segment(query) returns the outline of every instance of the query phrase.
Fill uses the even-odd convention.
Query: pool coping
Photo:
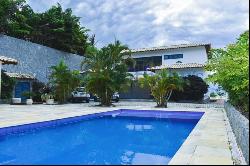
[[[202,156],[197,156],[195,150],[189,149],[190,145],[190,141],[195,146],[201,146],[200,142],[191,141],[196,140],[200,136],[204,136],[205,133],[200,133],[204,128],[204,124],[207,122],[211,122],[207,124],[214,124],[210,117],[214,118],[216,125],[218,120],[220,126],[223,125],[222,128],[226,130],[226,125],[224,125],[225,118],[220,116],[223,114],[224,116],[224,109],[220,108],[221,109],[212,108],[214,109],[203,109],[205,108],[199,109],[195,108],[189,109],[185,108],[171,109],[173,108],[162,109],[147,107],[147,109],[129,108],[128,109],[138,110],[139,111],[143,110],[158,111],[164,111],[171,112],[169,109],[176,111],[185,110],[184,112],[197,112],[196,110],[203,112],[205,112],[204,114],[190,134],[182,145],[168,164],[173,165],[179,164],[177,165],[200,164],[228,164],[232,165],[233,162],[228,142],[228,135],[224,138],[222,138],[226,141],[222,143],[223,149],[230,153],[227,157],[222,158],[217,156],[221,156],[219,151],[215,151],[213,155],[206,154],[202,154]],[[28,121],[29,123],[49,121],[52,120],[72,117],[85,115],[89,115],[97,113],[106,112],[110,112],[116,110],[111,108],[103,109],[104,108],[96,110],[92,112],[77,112],[77,114],[73,114],[65,116],[65,114],[61,114],[60,116],[45,117],[41,117],[33,119],[25,119],[21,121],[8,123],[10,122],[4,123],[0,127],[7,127],[12,126],[9,124],[20,125],[24,124]],[[217,148],[213,149],[215,145],[208,145],[203,143],[204,147],[210,148],[212,149],[205,149],[206,151],[217,150],[222,148]],[[210,135],[215,136],[215,140],[221,136],[219,135],[213,135],[213,131],[209,131],[205,135]]]

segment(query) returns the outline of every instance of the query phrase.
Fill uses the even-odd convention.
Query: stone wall
[[[229,103],[225,103],[225,109],[230,122],[230,124],[234,133],[238,144],[240,148],[247,163],[249,164],[249,120],[245,117],[231,105]]]
[[[71,70],[80,70],[80,64],[83,59],[81,56],[61,51],[34,43],[19,39],[3,35],[0,35],[0,55],[16,59],[18,60],[18,65],[3,65],[3,69],[9,72],[25,73],[34,75],[37,79],[43,82],[48,82],[48,76],[50,73],[50,67],[55,65],[59,63],[62,58]]]

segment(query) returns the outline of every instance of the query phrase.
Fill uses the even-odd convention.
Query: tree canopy
[[[247,31],[240,35],[240,36],[234,44],[230,44],[224,49],[213,49],[211,52],[211,58],[208,63],[207,70],[214,73],[209,76],[208,80],[212,82],[216,83],[222,86],[224,90],[228,93],[230,102],[234,105],[241,108],[241,110],[249,110],[249,53],[249,31]]]
[[[86,49],[93,39],[89,40],[89,37],[87,33],[89,30],[84,27],[80,26],[80,18],[72,14],[72,10],[70,8],[63,10],[59,3],[46,11],[42,13],[38,13],[34,12],[30,6],[26,4],[25,0],[0,0],[0,33],[8,35],[14,37],[26,40],[43,45],[64,51],[73,53],[81,55],[84,55]]]

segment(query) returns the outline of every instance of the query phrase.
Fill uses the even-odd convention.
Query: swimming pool
[[[177,151],[203,115],[203,112],[167,111],[133,110],[117,110],[108,112],[81,116],[50,121],[10,127],[4,128],[0,128],[0,164],[167,164]]]

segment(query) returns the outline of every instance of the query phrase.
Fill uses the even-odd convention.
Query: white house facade
[[[130,73],[131,72],[135,74],[141,71],[156,71],[165,68],[169,69],[170,71],[174,71],[178,72],[181,76],[192,75],[196,75],[204,78],[207,76],[204,70],[204,68],[208,60],[208,53],[211,47],[211,44],[182,44],[180,45],[176,45],[161,47],[146,48],[140,49],[135,49],[131,50],[132,56],[136,61],[136,65],[134,69],[130,69]]]
[[[200,77],[204,79],[210,74],[204,70],[209,57],[209,52],[211,48],[211,44],[181,44],[179,45],[175,45],[160,47],[145,48],[137,49],[131,49],[131,55],[133,59],[134,59],[136,63],[135,67],[129,69],[129,72],[136,78],[142,77],[144,72],[146,72],[152,75],[162,69],[167,68],[170,73],[175,72],[182,76],[195,75]],[[207,95],[218,88],[210,83]]]

